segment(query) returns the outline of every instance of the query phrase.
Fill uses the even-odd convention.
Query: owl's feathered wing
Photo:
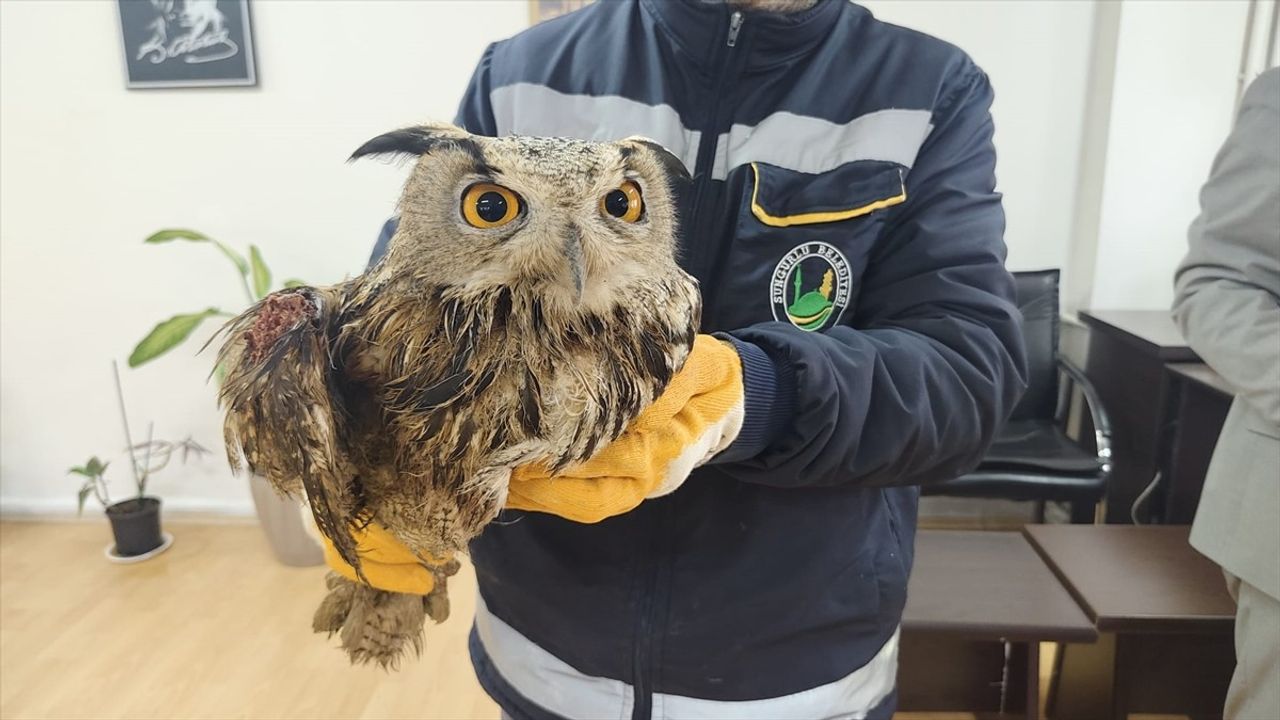
[[[333,542],[337,551],[353,567],[360,568],[348,528],[360,509],[353,481],[354,471],[342,443],[347,418],[339,371],[332,361],[331,350],[346,287],[341,285],[324,288],[303,287],[273,293],[223,328],[228,338],[218,355],[218,365],[224,374],[219,399],[225,411],[224,431],[229,460],[235,470],[243,466],[266,479],[279,492],[295,495],[304,490],[319,530]]]

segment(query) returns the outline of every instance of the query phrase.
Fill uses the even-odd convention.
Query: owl
[[[388,132],[365,143],[351,157],[394,156],[417,158],[399,201],[400,222],[384,256],[363,274],[331,287],[297,287],[270,295],[226,326],[217,362],[225,375],[220,395],[228,454],[234,467],[246,466],[286,494],[305,494],[317,527],[358,574],[361,562],[349,529],[375,521],[416,554],[436,575],[436,589],[427,598],[380,591],[333,574],[313,624],[317,632],[338,633],[351,660],[394,666],[408,649],[420,650],[425,616],[442,622],[448,611],[446,581],[458,565],[425,562],[460,551],[503,508],[512,468],[535,462],[554,472],[587,459],[612,440],[662,391],[689,353],[700,319],[697,283],[676,264],[676,197],[688,177],[678,158],[643,137],[599,143],[553,138],[473,136],[451,125],[427,125]]]

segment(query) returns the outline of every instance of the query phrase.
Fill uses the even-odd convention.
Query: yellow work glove
[[[435,575],[431,567],[439,569],[449,564],[451,560],[417,556],[381,526],[374,522],[361,529],[352,529],[352,536],[355,540],[362,571],[369,585],[381,590],[410,594],[429,595],[435,588]],[[361,582],[352,566],[344,561],[327,537],[322,537],[325,563],[335,572],[353,582]]]
[[[507,503],[508,508],[546,512],[582,523],[592,523],[630,511],[646,499],[673,492],[695,468],[726,448],[738,436],[744,417],[744,389],[741,361],[735,347],[708,335],[698,335],[683,367],[673,378],[661,396],[629,425],[621,436],[587,461],[552,478],[542,465],[519,466],[512,472]]]
[[[744,391],[741,362],[734,346],[707,335],[698,335],[683,368],[676,373],[661,396],[629,425],[621,436],[584,463],[552,478],[541,465],[517,467],[511,475],[507,508],[547,512],[578,522],[591,523],[630,511],[646,499],[674,491],[693,469],[721,451],[737,437],[743,423]],[[452,559],[420,558],[379,525],[371,523],[362,529],[352,529],[363,573],[372,587],[393,592],[427,595],[436,587],[432,567],[440,568]],[[322,537],[326,564],[348,580],[359,581],[354,569],[344,561],[328,539]]]

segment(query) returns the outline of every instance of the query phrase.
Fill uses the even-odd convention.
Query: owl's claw
[[[423,598],[424,609],[428,617],[438,624],[442,623],[449,617],[450,611],[450,603],[446,592],[441,591],[439,592],[433,592]]]
[[[331,572],[326,575],[326,585],[330,591],[321,602],[313,617],[313,632],[331,635],[340,631],[347,617],[350,613],[355,594],[356,585],[346,580],[336,573]]]
[[[438,624],[448,617],[449,605],[444,574],[438,575],[434,591],[425,597],[384,591],[348,580],[331,572],[325,580],[330,591],[318,609],[313,620],[313,630],[318,633],[339,634],[342,646],[353,664],[375,663],[383,668],[396,669],[409,649],[417,656],[422,650],[425,618],[429,616]]]

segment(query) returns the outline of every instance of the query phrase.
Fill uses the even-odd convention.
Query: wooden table
[[[906,711],[943,711],[1020,712],[1035,718],[1039,708],[1039,641],[1090,643],[1098,637],[1094,626],[1022,535],[1016,532],[926,531],[917,533],[915,559],[904,618],[900,652],[899,709]]]
[[[1165,367],[1169,375],[1167,404],[1164,415],[1172,422],[1167,444],[1160,452],[1161,475],[1164,481],[1152,496],[1151,506],[1158,514],[1160,522],[1170,524],[1189,524],[1193,521],[1209,465],[1221,431],[1234,398],[1234,391],[1225,380],[1207,365],[1200,363],[1171,363]]]
[[[1026,527],[1025,535],[1103,635],[1095,646],[1064,645],[1049,698],[1049,714],[1057,720],[1123,718],[1130,712],[1184,714],[1196,717],[1219,717],[1234,664],[1233,629],[1235,606],[1226,590],[1221,570],[1188,545],[1188,526],[1124,526],[1039,525]]]
[[[1080,318],[1090,330],[1088,354],[1084,370],[1097,389],[1102,403],[1112,419],[1113,471],[1108,485],[1106,519],[1107,523],[1130,523],[1130,507],[1156,475],[1162,436],[1168,429],[1164,421],[1169,378],[1164,365],[1171,362],[1199,362],[1199,358],[1187,345],[1167,311],[1090,310],[1080,312]]]

